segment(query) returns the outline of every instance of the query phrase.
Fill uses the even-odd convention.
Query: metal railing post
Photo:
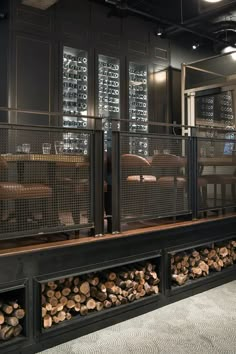
[[[103,169],[104,163],[104,133],[102,130],[102,121],[98,121],[96,124],[96,128],[94,134],[94,148],[93,146],[94,154],[94,170],[93,174],[94,178],[93,182],[94,184],[94,229],[95,236],[103,236],[104,232],[104,167]]]
[[[120,198],[120,133],[121,132],[117,131],[117,126],[115,126],[113,131],[112,132],[112,232],[113,234],[118,233],[121,231],[121,215],[120,217],[121,212],[120,207],[121,207]]]
[[[197,219],[198,212],[199,208],[198,193],[198,162],[197,143],[196,128],[192,126],[191,130],[190,143],[190,160],[189,158],[190,166],[189,165],[190,173],[191,195],[192,207],[192,219]]]

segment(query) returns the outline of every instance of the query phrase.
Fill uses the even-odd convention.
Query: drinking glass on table
[[[22,144],[22,152],[25,153],[29,153],[31,148],[30,144],[26,143],[28,144]]]
[[[51,144],[49,143],[44,143],[43,142],[42,147],[43,154],[50,154],[51,150]]]
[[[62,141],[56,141],[54,142],[55,152],[57,154],[62,154],[64,149],[64,142]]]

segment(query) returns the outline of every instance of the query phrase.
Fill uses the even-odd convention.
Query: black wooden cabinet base
[[[18,292],[20,300],[24,305],[26,314],[23,324],[23,331],[21,336],[5,341],[0,341],[0,352],[12,354],[23,353],[35,353],[103,328],[153,310],[230,281],[236,279],[236,263],[218,272],[211,272],[208,276],[188,281],[183,286],[174,286],[170,284],[171,275],[170,270],[170,254],[211,244],[236,239],[234,232],[236,224],[236,218],[230,217],[224,219],[212,221],[181,227],[173,228],[168,230],[150,231],[130,237],[99,238],[96,242],[68,246],[64,248],[54,248],[18,254],[0,255],[0,292],[4,294],[12,290],[13,294]],[[122,266],[128,267],[156,260],[158,269],[159,285],[159,294],[148,296],[120,306],[112,307],[103,311],[90,313],[86,316],[74,316],[71,320],[62,322],[48,329],[42,329],[41,306],[41,287],[44,283],[58,279],[85,275],[92,272],[98,273],[105,270],[112,270]]]

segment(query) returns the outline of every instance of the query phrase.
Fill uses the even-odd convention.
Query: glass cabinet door
[[[149,121],[148,120],[148,88],[147,69],[147,65],[138,64],[131,62],[129,64],[129,119],[134,121],[129,124],[129,128],[130,132],[139,132],[148,133],[148,125],[142,123]],[[146,156],[148,155],[148,139],[142,136],[138,138],[134,137],[130,138],[129,144],[130,146],[130,153]]]
[[[63,50],[63,126],[73,128],[87,128],[87,118],[81,117],[72,117],[72,115],[80,114],[86,117],[88,110],[88,55],[86,51],[68,47],[64,47]],[[68,132],[64,138],[64,152],[78,152],[87,154],[87,142],[86,133],[84,139],[80,139],[78,140],[76,135]]]
[[[104,125],[105,147],[105,151],[107,148],[107,141],[109,128],[108,116],[110,120],[111,119],[120,119],[120,63],[119,59],[103,55],[99,55],[98,58],[98,113],[100,117],[104,117]]]

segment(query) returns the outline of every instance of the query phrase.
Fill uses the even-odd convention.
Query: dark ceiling
[[[129,16],[134,15],[142,17],[155,23],[157,29],[162,29],[164,38],[181,38],[183,33],[187,33],[192,37],[196,39],[200,39],[203,43],[212,44],[215,50],[219,52],[220,50],[228,45],[235,46],[236,40],[236,0],[223,0],[217,3],[210,3],[203,0],[94,0],[97,2],[103,3],[110,8],[109,16]]]

